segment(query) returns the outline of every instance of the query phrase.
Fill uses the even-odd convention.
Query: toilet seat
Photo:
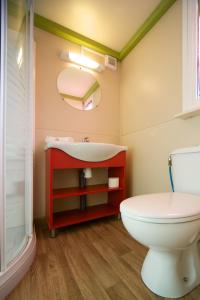
[[[190,194],[180,193],[162,193],[158,194],[150,194],[137,196],[129,198],[123,201],[120,206],[121,214],[131,218],[146,222],[161,223],[179,223],[191,221],[200,218],[200,196]]]

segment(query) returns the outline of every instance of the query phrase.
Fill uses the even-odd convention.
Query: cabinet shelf
[[[57,228],[79,223],[84,222],[95,219],[108,216],[116,215],[119,213],[119,209],[116,207],[112,206],[108,204],[100,204],[102,205],[91,206],[86,208],[86,210],[82,211],[77,209],[68,211],[58,212],[54,213],[53,216],[53,228]]]
[[[53,196],[52,194],[53,199],[58,199],[67,197],[84,195],[100,193],[107,192],[117,191],[122,190],[122,187],[113,188],[109,188],[107,184],[101,184],[97,185],[91,185],[84,188],[75,187],[67,188],[53,189]]]
[[[50,229],[53,237],[54,233],[54,229],[80,223],[99,218],[118,215],[120,203],[125,199],[125,175],[126,153],[124,150],[113,157],[107,160],[99,162],[88,162],[79,160],[72,157],[61,150],[54,148],[50,148],[46,150],[46,217],[49,229]],[[115,188],[109,188],[107,184],[103,184],[89,185],[83,188],[79,186],[74,187],[62,188],[57,189],[53,188],[57,178],[58,178],[57,171],[67,169],[73,170],[75,169],[78,171],[84,168],[107,168],[107,174],[106,178],[115,177],[119,178],[119,187]],[[84,210],[76,209],[55,212],[57,206],[58,209],[59,204],[65,205],[65,200],[69,205],[70,197],[79,196],[80,208],[84,208]],[[98,193],[107,193],[106,198],[107,198],[106,203],[92,206],[87,206],[87,195],[96,194],[93,199],[98,198]],[[69,182],[66,175],[65,181],[68,185]],[[86,207],[80,204],[86,202]],[[106,195],[102,195],[102,200],[104,197]],[[91,204],[96,202],[90,201]],[[78,173],[77,171],[75,177]]]

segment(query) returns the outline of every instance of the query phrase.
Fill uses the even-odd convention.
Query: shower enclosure
[[[0,82],[1,88],[0,111],[0,299],[3,299],[19,281],[28,269],[34,257],[35,249],[35,237],[33,233],[32,220],[32,185],[33,169],[32,165],[33,157],[33,93],[32,46],[33,24],[33,9],[31,0],[1,0],[1,65]]]

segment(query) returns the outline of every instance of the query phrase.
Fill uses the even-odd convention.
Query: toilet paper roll
[[[119,178],[117,177],[110,177],[108,180],[108,184],[109,188],[115,188],[119,187]]]
[[[87,180],[88,179],[92,177],[92,172],[91,168],[85,168],[84,171],[84,176]]]

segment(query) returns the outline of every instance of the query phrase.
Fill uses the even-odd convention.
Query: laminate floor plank
[[[95,247],[104,258],[110,266],[110,268],[114,270],[118,275],[123,283],[131,290],[134,296],[138,299],[151,299],[151,292],[149,295],[149,291],[148,291],[145,286],[142,290],[141,288],[142,287],[138,285],[138,276],[134,276],[134,268],[131,270],[124,264],[120,257],[117,256],[112,248],[111,249],[102,237],[102,241],[96,242],[95,243]]]
[[[143,261],[145,256],[143,258],[143,254],[142,256],[140,256],[134,251],[136,250],[132,250],[132,251],[122,256],[121,257],[121,258],[125,264],[129,266],[130,268],[134,268],[137,272],[138,273],[140,274]]]
[[[106,300],[110,299],[109,297],[98,278],[95,274],[93,270],[88,263],[84,256],[82,252],[82,247],[80,239],[79,238],[79,243],[77,243],[76,233],[75,235],[72,231],[69,237],[68,235],[68,239],[70,240],[70,248],[66,249],[64,248],[65,255],[72,272],[76,280],[80,290],[85,300],[86,299],[91,300],[95,299],[100,300]]]
[[[93,226],[93,230],[99,235],[100,235],[110,248],[111,248],[115,251],[116,255],[120,255],[119,256],[127,253],[131,250],[130,249],[123,241],[123,239],[120,240],[117,233],[110,230],[110,228],[109,228],[103,224],[100,227],[99,224],[97,224]]]
[[[81,241],[81,247],[83,255],[85,259],[90,266],[93,271],[98,279],[100,281],[104,288],[108,288],[116,284],[119,280],[119,279],[118,275],[113,272],[110,268],[107,263],[104,259],[99,253],[93,245],[93,243],[89,243],[89,241],[87,237],[82,230],[81,230],[77,236],[77,242]]]
[[[116,223],[118,224],[111,222],[113,223],[109,222],[111,223],[106,223],[106,225],[105,225],[113,234],[113,235],[117,236],[117,238],[125,244],[132,252],[133,248],[137,254],[139,251],[139,253],[144,256],[146,255],[148,249],[141,245],[142,244],[136,243],[135,242],[135,241],[132,237],[131,239],[129,234],[127,234],[127,231],[123,230],[121,230],[123,226],[121,222]]]
[[[138,298],[132,294],[131,290],[121,281],[116,284],[108,289],[107,291],[109,295],[111,300],[137,300]]]
[[[113,218],[106,218],[70,227],[59,231],[58,235],[55,239],[51,239],[46,225],[42,223],[37,224],[36,228],[37,238],[37,253],[33,264],[28,272],[23,279],[5,300],[170,300],[167,298],[163,298],[152,293],[143,283],[140,274],[143,261],[148,250],[134,240],[130,236],[124,228],[121,221]],[[184,300],[200,300],[200,285],[189,294],[179,299]]]

